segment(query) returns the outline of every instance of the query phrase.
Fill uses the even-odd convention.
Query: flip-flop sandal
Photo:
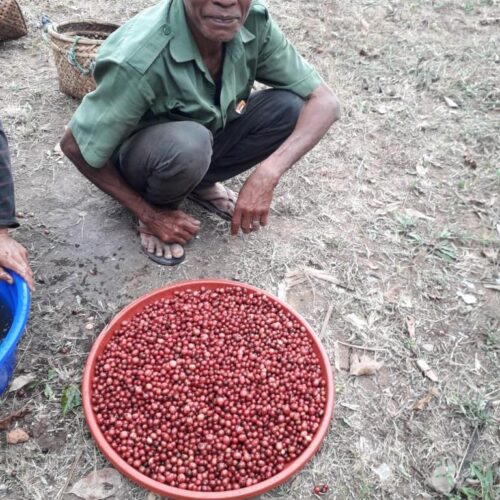
[[[174,266],[179,264],[184,261],[185,257],[185,253],[180,257],[170,257],[172,258],[160,257],[155,254],[156,253],[149,252],[145,249],[143,247],[143,253],[153,261],[158,264],[166,266]]]
[[[174,266],[179,264],[185,260],[185,249],[182,257],[171,257],[169,258],[161,256],[157,256],[155,253],[147,251],[144,247],[141,246],[143,253],[150,259],[156,263],[161,265],[168,266]],[[152,235],[153,234],[140,226],[136,229],[141,233]]]
[[[213,202],[221,200],[226,200],[231,199],[228,188],[223,186],[226,191],[227,196],[214,198],[210,200],[204,199],[192,191],[187,197],[187,198],[200,206],[213,213],[225,220],[232,221],[232,215],[225,211],[218,208]]]

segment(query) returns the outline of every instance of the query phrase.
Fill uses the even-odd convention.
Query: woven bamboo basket
[[[0,40],[7,40],[21,37],[27,34],[27,27],[20,7],[16,0],[0,0]]]
[[[93,76],[95,61],[98,50],[107,37],[120,26],[116,24],[91,20],[83,20],[79,21],[69,21],[57,24],[51,24],[47,29],[58,74],[59,86],[61,92],[81,100],[87,93],[94,91],[96,86]]]

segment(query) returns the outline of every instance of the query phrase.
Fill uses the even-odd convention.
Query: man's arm
[[[13,270],[26,280],[31,290],[34,290],[34,283],[33,274],[28,262],[28,255],[26,249],[9,235],[8,228],[18,227],[18,225],[15,214],[15,209],[14,190],[10,165],[10,155],[7,140],[0,121],[0,279],[12,284],[13,280],[9,273],[7,273],[5,269]]]
[[[186,244],[199,230],[199,221],[179,210],[170,210],[157,208],[147,202],[126,183],[110,160],[102,168],[93,168],[86,162],[70,129],[68,127],[61,141],[61,149],[83,175],[103,191],[113,197],[145,224],[152,233],[164,242]]]
[[[240,191],[231,223],[231,234],[238,234],[240,227],[245,234],[251,231],[252,223],[257,221],[263,226],[267,224],[269,212],[274,190],[283,174],[305,154],[313,148],[325,134],[332,124],[340,118],[340,105],[334,93],[324,82],[310,95],[301,111],[295,129],[286,141],[270,156],[257,167],[254,172],[250,175]]]

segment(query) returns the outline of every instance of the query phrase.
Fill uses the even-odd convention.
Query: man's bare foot
[[[220,183],[215,183],[211,186],[202,188],[198,188],[193,191],[189,197],[193,201],[199,204],[208,210],[213,212],[226,219],[231,219],[234,212],[238,194],[231,190]]]
[[[166,265],[172,265],[180,262],[184,255],[184,249],[182,245],[175,243],[165,243],[155,236],[150,233],[148,227],[139,220],[139,229],[142,248],[151,258],[156,256],[155,262],[162,263]],[[170,263],[169,261],[174,261]]]

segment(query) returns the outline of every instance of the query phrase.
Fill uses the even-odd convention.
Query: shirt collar
[[[173,36],[169,45],[170,51],[174,59],[179,63],[195,60],[202,70],[204,67],[198,48],[192,36],[186,20],[184,5],[182,0],[171,0],[171,3],[168,15],[168,22],[172,28]],[[235,38],[228,43],[226,49],[233,60],[237,60],[244,52],[243,44],[252,41],[256,37],[243,25],[235,37]]]

